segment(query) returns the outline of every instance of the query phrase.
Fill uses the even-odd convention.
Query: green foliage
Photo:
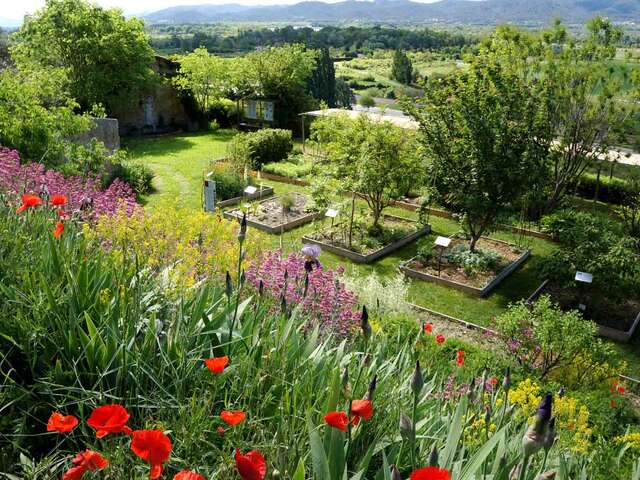
[[[427,155],[430,160],[429,171],[437,193],[437,201],[462,217],[463,226],[471,238],[470,246],[473,251],[477,240],[485,233],[495,228],[501,216],[509,212],[515,202],[526,194],[536,183],[544,172],[545,149],[540,147],[539,138],[545,135],[540,123],[540,108],[529,85],[515,72],[511,64],[488,54],[475,57],[468,71],[454,76],[448,81],[429,82],[423,99],[417,103],[406,101],[404,105],[420,124],[423,143]]]
[[[20,70],[8,69],[0,71],[0,144],[17,149],[24,158],[41,162],[50,167],[59,165],[65,161],[64,156],[70,145],[69,139],[86,131],[90,128],[91,123],[88,117],[74,114],[77,104],[67,93],[65,76],[61,70],[49,68],[45,69]]]
[[[310,79],[309,83],[311,94],[315,99],[323,101],[331,108],[336,107],[336,82],[335,71],[333,61],[327,48],[323,48],[320,52],[316,59],[316,66]]]
[[[597,325],[593,322],[583,319],[580,313],[576,310],[565,312],[551,302],[548,296],[543,296],[531,306],[522,301],[509,307],[508,311],[496,318],[496,325],[507,352],[515,356],[522,367],[538,374],[540,378],[545,378],[553,369],[562,369],[571,365],[579,355],[589,352],[593,344],[602,340],[597,339]]]
[[[47,0],[45,7],[27,18],[15,38],[16,44],[12,49],[12,55],[18,64],[23,66],[62,67],[68,76],[70,92],[84,111],[89,110],[92,105],[100,103],[111,107],[115,101],[129,99],[152,79],[153,51],[148,42],[143,23],[136,18],[126,19],[118,9],[105,9],[84,0]]]
[[[345,80],[341,78],[337,78],[335,86],[335,99],[336,107],[350,109],[355,102],[355,96],[353,92]]]
[[[245,189],[248,183],[244,176],[244,172],[240,172],[232,167],[228,167],[222,164],[215,163],[211,168],[209,178],[216,182],[216,196],[220,201],[242,196]]]
[[[561,248],[557,254],[545,260],[542,266],[544,274],[551,279],[565,283],[572,282],[576,269],[594,274],[594,285],[612,298],[623,298],[627,293],[637,291],[640,280],[640,269],[634,253],[635,241],[624,235],[619,224],[608,218],[571,210],[564,210],[542,218],[542,228],[560,242]]]
[[[198,48],[180,59],[180,67],[178,76],[173,79],[174,84],[182,90],[190,92],[194,97],[202,113],[208,112],[222,96],[229,83],[231,74],[228,61],[220,57],[210,55],[205,48]]]
[[[257,131],[239,135],[235,137],[232,145],[230,146],[229,155],[233,162],[237,164],[244,163],[247,167],[259,170],[264,164],[269,163],[278,162],[286,158],[293,149],[292,133],[290,130],[278,129],[262,129]]]
[[[399,49],[394,52],[391,74],[391,78],[396,80],[402,84],[409,85],[413,82],[413,67],[411,61],[406,54],[401,50]]]
[[[494,270],[498,269],[501,264],[501,257],[494,251],[479,249],[471,251],[468,245],[459,244],[453,247],[446,253],[446,258],[452,263],[461,267],[467,276],[472,277],[483,271]]]
[[[358,100],[359,105],[364,106],[362,107],[370,108],[375,106],[375,101],[370,95],[365,93],[366,94],[362,94]]]
[[[290,154],[287,158],[287,160],[273,163],[265,164],[262,167],[262,171],[289,178],[298,179],[303,179],[311,176],[314,170],[314,166],[312,162],[306,160],[302,154]]]
[[[122,162],[112,163],[107,169],[107,173],[104,184],[109,186],[115,179],[119,179],[130,185],[138,197],[139,196],[146,195],[152,192],[153,188],[153,182],[154,174],[149,167],[141,163],[134,161],[120,161]]]
[[[343,190],[358,192],[362,195],[370,210],[373,218],[373,224],[377,226],[383,212],[393,201],[401,196],[420,180],[420,169],[415,136],[388,123],[361,115],[355,121],[346,116],[319,118],[312,126],[312,136],[326,152],[330,162],[323,171],[324,175],[328,176],[341,183]]]
[[[631,183],[614,177],[610,179],[606,176],[602,175],[599,180],[596,175],[585,173],[579,179],[575,189],[576,194],[581,197],[588,199],[594,199],[615,205],[622,205],[626,203],[628,199],[632,197],[636,189]]]

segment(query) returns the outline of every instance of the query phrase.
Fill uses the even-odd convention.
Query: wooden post
[[[305,116],[303,113],[301,116],[302,142],[302,149],[303,155],[305,152]]]

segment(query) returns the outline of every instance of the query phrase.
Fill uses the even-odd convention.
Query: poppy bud
[[[372,332],[372,330],[368,320],[368,313],[366,308],[367,307],[363,305],[362,309],[361,318],[361,327],[365,340],[367,340],[368,341],[371,336]]]
[[[395,465],[392,465],[391,468],[391,480],[401,480],[401,476],[400,473]]]
[[[522,441],[525,457],[531,456],[540,450],[544,445],[545,436],[547,427],[551,418],[552,398],[551,394],[546,394],[540,403],[537,410],[534,422],[527,430]]]
[[[277,479],[281,477],[279,470],[275,469],[272,472],[271,477],[275,479]]]
[[[436,467],[438,466],[439,457],[439,453],[436,445],[434,444],[429,456],[429,466]]]
[[[258,292],[260,296],[263,296],[264,292],[264,284],[262,279],[260,279],[259,284]]]
[[[490,428],[489,427],[491,421],[492,411],[491,406],[487,405],[485,411],[485,422],[486,428]]]
[[[366,395],[366,399],[372,401],[377,384],[377,375],[375,375],[369,384],[369,386],[368,391]]]
[[[225,292],[227,297],[230,298],[232,294],[233,290],[233,285],[231,277],[228,271],[226,273],[226,290]]]
[[[239,285],[241,286],[244,285],[246,278],[245,272],[246,271],[242,270],[239,281]]]
[[[412,375],[411,382],[411,388],[415,396],[418,396],[423,389],[424,385],[423,375],[420,367],[419,360],[416,361],[416,366]]]
[[[348,366],[345,366],[344,370],[343,368],[342,379],[342,384],[343,388],[347,388],[347,387],[349,384],[349,377]]]
[[[543,446],[546,451],[551,449],[555,441],[556,437],[556,433],[555,428],[556,418],[554,417],[550,419],[547,431],[544,438]]]
[[[487,372],[486,368],[484,371],[483,369],[483,373],[481,381],[481,397],[483,397],[485,392],[486,392]]]
[[[240,223],[240,227],[238,235],[238,240],[241,244],[245,239],[246,238],[247,224],[246,213],[243,213],[243,215],[242,219]]]
[[[284,277],[285,285],[288,280],[289,274],[288,275],[288,271],[289,270],[285,269],[284,273]]]
[[[399,425],[400,433],[403,439],[413,442],[415,438],[415,433],[413,428],[412,421],[402,412],[400,415]]]
[[[503,381],[503,387],[507,392],[510,388],[511,384],[511,378],[510,367],[507,367]]]

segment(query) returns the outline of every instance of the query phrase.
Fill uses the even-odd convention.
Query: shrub
[[[590,174],[583,174],[574,188],[577,195],[589,199],[594,199],[597,191],[598,193],[598,200],[604,202],[616,205],[620,205],[624,204],[626,199],[633,195],[634,191],[629,183],[616,178],[609,179],[606,175],[602,175],[598,184],[597,176]]]
[[[286,158],[293,148],[292,133],[290,130],[278,129],[262,129],[255,132],[246,133],[235,137],[229,155],[236,162],[243,162],[251,168],[259,170],[265,163],[278,162]]]
[[[121,265],[144,261],[146,267],[155,272],[163,272],[170,285],[179,290],[192,286],[200,281],[213,278],[221,279],[226,271],[235,272],[237,253],[237,223],[203,212],[195,212],[191,210],[163,207],[162,210],[151,212],[138,211],[130,217],[121,213],[111,216],[100,216],[94,226],[85,226],[84,233],[89,240],[105,248],[114,264]],[[247,254],[252,256],[259,254],[260,234],[251,234],[245,245]],[[245,260],[244,267],[249,264]]]
[[[241,196],[243,195],[244,190],[249,183],[249,177],[245,178],[244,173],[237,172],[231,165],[218,162],[214,162],[210,167],[209,178],[216,182],[216,196],[218,200],[225,200]]]
[[[597,338],[597,326],[594,322],[584,319],[578,310],[564,312],[557,305],[553,304],[548,296],[542,296],[530,307],[524,301],[511,305],[505,313],[497,317],[496,325],[506,351],[513,356],[526,371],[536,372],[542,380],[554,370],[562,370],[572,366],[579,357],[584,359],[589,358],[589,352],[603,340]]]
[[[389,279],[384,279],[374,272],[367,275],[345,276],[344,282],[347,289],[351,291],[356,295],[360,302],[368,306],[371,312],[378,316],[401,314],[406,314],[410,312],[408,305],[408,295],[409,285],[405,278],[402,274],[398,274]]]
[[[370,96],[366,94],[362,94],[358,100],[358,104],[364,107],[369,108],[374,107],[375,105],[375,100]]]
[[[116,163],[109,167],[103,183],[105,186],[109,186],[117,179],[118,179],[129,185],[137,196],[146,195],[152,192],[153,188],[153,179],[155,175],[151,169],[145,165],[137,162],[130,161],[128,162]]]
[[[281,299],[283,295],[287,306],[301,305],[302,312],[307,319],[308,327],[313,328],[317,325],[324,334],[334,333],[342,337],[349,337],[353,335],[358,325],[359,314],[355,310],[357,303],[355,295],[347,289],[340,279],[343,270],[319,269],[312,271],[309,275],[309,284],[305,294],[305,282],[306,272],[304,268],[304,258],[300,255],[293,253],[286,257],[282,257],[279,251],[271,251],[266,253],[256,262],[252,263],[246,273],[247,279],[255,289],[259,289],[261,282],[265,291],[269,293],[274,299]]]
[[[459,266],[464,269],[466,276],[473,277],[481,272],[491,270],[497,270],[501,263],[501,257],[495,252],[488,250],[478,249],[472,252],[467,244],[459,244],[452,247],[445,255],[448,260],[454,264]]]

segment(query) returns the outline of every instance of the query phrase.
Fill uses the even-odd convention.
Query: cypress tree
[[[394,53],[391,77],[397,81],[403,84],[407,85],[411,84],[413,75],[413,69],[412,64],[410,60],[406,54],[402,51],[398,49]]]
[[[323,47],[316,60],[316,67],[310,80],[310,92],[313,97],[319,100],[326,102],[329,107],[336,107],[336,102],[335,98],[336,90],[335,68],[328,49]]]

